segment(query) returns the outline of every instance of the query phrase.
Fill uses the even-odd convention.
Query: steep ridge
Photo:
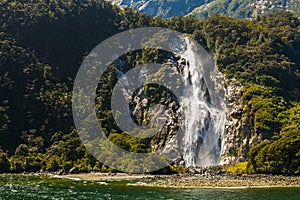
[[[212,0],[170,0],[166,1],[160,0],[108,0],[115,4],[122,6],[126,6],[139,11],[139,12],[149,14],[153,16],[159,16],[165,18],[169,18],[175,16],[183,16],[187,14],[197,7],[201,6],[202,5],[211,1]]]
[[[297,0],[241,0],[243,1],[235,0],[215,0],[207,4],[201,6],[193,10],[190,14],[192,16],[203,19],[216,14],[220,14],[228,16],[239,19],[244,18],[254,18],[260,16],[264,16],[269,14],[273,12],[282,11],[288,11],[294,13],[298,16],[300,16],[300,2]]]
[[[114,4],[122,6],[126,6],[139,11],[142,13],[146,13],[155,16],[159,16],[164,18],[168,18],[176,16],[183,16],[188,14],[194,17],[204,19],[208,17],[216,14],[220,14],[228,16],[239,19],[246,18],[254,18],[259,16],[263,16],[269,14],[273,12],[282,11],[287,11],[295,13],[296,15],[300,16],[300,2],[297,0],[232,0],[188,0],[184,1],[178,0],[165,1],[161,0],[144,0],[140,1],[136,0],[109,0]]]

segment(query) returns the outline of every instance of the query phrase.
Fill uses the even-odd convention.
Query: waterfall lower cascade
[[[219,164],[222,141],[222,137],[224,133],[226,117],[225,109],[222,95],[224,91],[224,88],[221,80],[217,78],[220,74],[215,68],[211,55],[207,54],[204,49],[199,49],[197,45],[193,43],[190,39],[185,38],[186,49],[181,55],[182,59],[178,62],[185,62],[184,75],[185,83],[185,87],[183,103],[183,110],[185,118],[185,124],[182,149],[183,151],[183,159],[186,167],[205,167]]]

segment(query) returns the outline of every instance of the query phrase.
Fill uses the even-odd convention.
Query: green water
[[[131,186],[130,183],[135,183],[138,181],[116,181],[110,182],[84,181],[55,178],[40,176],[5,175],[4,175],[0,175],[0,199],[14,199],[12,200],[25,199],[35,200],[44,199],[111,199],[115,200],[132,199],[169,199],[167,200],[176,199],[184,200],[187,199],[207,199],[211,200],[216,199],[269,199],[300,199],[300,188],[258,188],[226,189],[206,189],[202,188],[184,189],[158,188]]]

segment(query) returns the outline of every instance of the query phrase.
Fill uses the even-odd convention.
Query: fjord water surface
[[[123,200],[144,199],[148,200],[167,199],[176,199],[180,200],[185,199],[231,199],[229,200],[238,199],[264,199],[300,199],[300,188],[237,188],[233,189],[207,188],[160,188],[137,186],[133,186],[130,184],[138,182],[137,180],[133,181],[109,181],[105,182],[99,181],[86,181],[65,179],[46,176],[10,175],[0,175],[0,199],[9,199],[16,200],[20,199],[24,200],[43,199],[102,199]]]

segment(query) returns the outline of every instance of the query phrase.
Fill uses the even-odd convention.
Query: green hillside
[[[202,21],[189,17],[176,17],[166,20],[143,15],[129,9],[120,9],[100,0],[67,0],[63,1],[53,0],[37,0],[25,1],[5,0],[0,2],[0,147],[0,172],[12,172],[63,171],[67,172],[74,167],[80,172],[100,171],[104,172],[112,170],[100,163],[87,152],[76,133],[72,116],[71,101],[73,81],[83,59],[95,46],[108,37],[130,28],[154,26],[171,28],[188,34],[202,44],[215,55],[218,68],[227,78],[237,78],[244,86],[243,99],[246,109],[246,120],[251,128],[251,133],[261,135],[264,142],[258,144],[254,143],[248,158],[248,173],[299,174],[300,150],[300,57],[300,21],[290,13],[280,12],[252,20],[234,20],[228,17],[214,16]],[[129,139],[127,134],[112,126],[107,133],[113,142],[133,152],[144,152],[149,150],[149,140]],[[113,88],[108,85],[102,85],[99,93],[110,94]],[[111,122],[110,113],[102,113],[99,120]],[[146,50],[143,54],[145,60],[158,61]],[[138,59],[134,54],[130,54],[123,60]],[[102,103],[102,110],[110,107]]]

